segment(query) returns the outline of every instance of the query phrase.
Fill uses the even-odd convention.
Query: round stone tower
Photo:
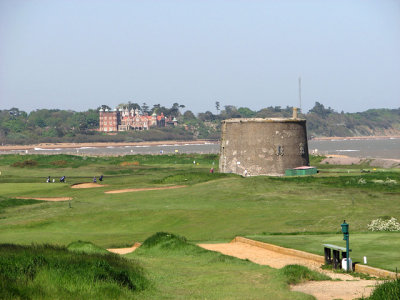
[[[234,173],[246,176],[265,175],[284,175],[286,169],[309,165],[309,160],[306,127],[306,120],[294,118],[276,118],[266,119],[258,118],[236,119],[230,119],[222,121],[222,131],[220,155],[219,168],[220,172],[227,173]]]

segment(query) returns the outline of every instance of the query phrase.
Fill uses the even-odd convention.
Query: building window
[[[305,154],[305,150],[304,145],[305,144],[301,143],[299,145],[299,151],[300,155],[304,155]]]
[[[279,156],[283,156],[284,154],[284,147],[282,146],[277,146],[277,148],[276,155]]]

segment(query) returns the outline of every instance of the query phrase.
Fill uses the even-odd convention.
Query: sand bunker
[[[141,243],[136,242],[132,247],[124,248],[114,248],[106,249],[110,252],[123,255],[124,254],[130,253],[134,251],[139,247],[141,246]]]
[[[54,202],[61,201],[65,201],[72,200],[72,198],[70,197],[14,197],[17,199],[32,199],[36,200],[51,201],[56,201]]]
[[[200,247],[243,259],[248,259],[255,263],[263,265],[268,265],[275,268],[281,268],[286,265],[293,264],[303,265],[309,268],[325,274],[332,278],[340,281],[312,281],[297,285],[291,287],[291,290],[310,294],[320,300],[342,299],[347,300],[369,296],[374,287],[378,282],[374,280],[359,280],[347,274],[333,273],[335,272],[320,269],[321,264],[314,261],[294,256],[283,254],[251,245],[239,242],[233,242],[224,244],[199,244]]]
[[[157,187],[145,188],[138,188],[128,189],[114,190],[104,192],[107,194],[113,194],[130,192],[147,191],[153,190],[157,190],[174,189],[188,187],[185,185],[178,185],[176,186]]]
[[[78,183],[80,184],[75,184],[70,187],[73,188],[95,188],[107,186],[108,185],[103,185],[96,183]]]

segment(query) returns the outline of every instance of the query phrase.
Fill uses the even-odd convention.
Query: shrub
[[[23,168],[24,167],[30,167],[37,166],[38,164],[38,162],[34,160],[27,160],[20,162],[16,162],[12,164],[12,167],[19,167]]]
[[[388,220],[384,220],[380,218],[376,219],[371,221],[371,223],[367,225],[369,231],[400,231],[400,223],[398,223],[396,218],[393,217]]]
[[[61,166],[66,166],[68,162],[65,160],[57,160],[52,162],[51,161],[51,165],[58,166],[63,167]]]

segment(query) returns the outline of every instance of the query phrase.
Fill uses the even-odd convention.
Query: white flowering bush
[[[371,223],[367,225],[369,231],[400,231],[400,223],[396,221],[398,220],[397,219],[393,217],[388,220],[384,220],[380,218],[376,219],[371,221]]]
[[[358,184],[366,184],[367,183],[365,179],[361,178],[358,180]]]
[[[384,180],[373,180],[371,181],[378,184],[393,185],[397,184],[397,181],[389,178],[386,178],[385,182]]]

